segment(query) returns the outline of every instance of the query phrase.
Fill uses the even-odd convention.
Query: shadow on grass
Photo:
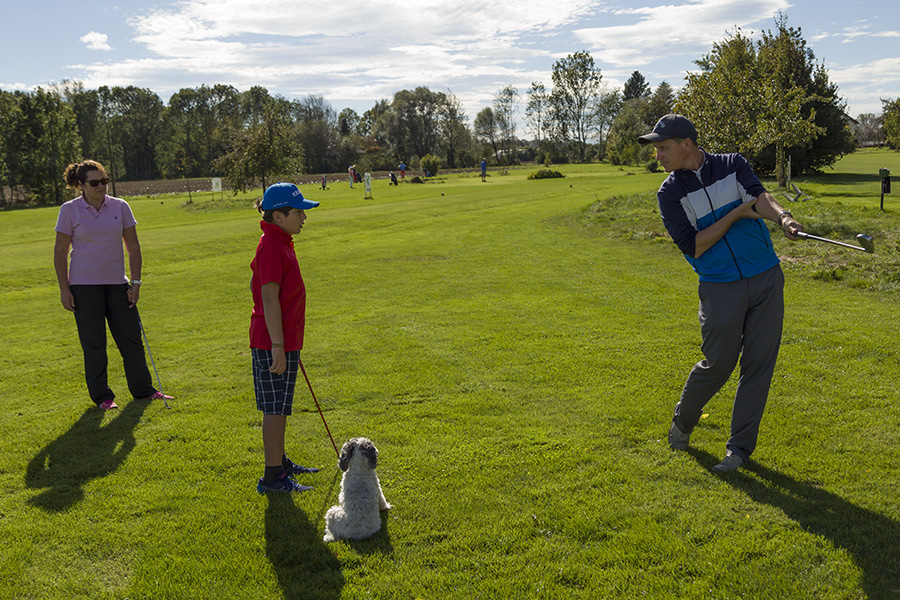
[[[285,599],[319,599],[323,600],[340,598],[344,582],[341,564],[330,548],[325,544],[317,527],[294,503],[293,494],[279,494],[267,494],[268,503],[265,515],[266,553],[276,574]]]
[[[723,480],[755,501],[776,507],[810,533],[827,538],[836,546],[845,550],[852,556],[855,564],[862,572],[862,587],[868,599],[885,600],[900,598],[900,522],[870,510],[857,506],[843,498],[816,486],[801,482],[752,461],[743,470],[721,476]],[[702,465],[710,469],[719,461],[718,457],[691,447],[688,452]]]
[[[105,427],[102,423],[107,412],[95,407],[88,408],[75,424],[66,432],[51,442],[32,459],[26,469],[25,483],[28,488],[49,489],[29,499],[29,503],[50,512],[63,512],[84,499],[84,484],[94,479],[108,475],[118,468],[135,446],[134,430],[151,401],[147,399],[135,399],[126,404]]]

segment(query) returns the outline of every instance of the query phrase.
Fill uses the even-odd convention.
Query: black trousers
[[[108,385],[106,328],[107,324],[121,355],[129,390],[135,398],[149,397],[155,393],[145,356],[137,307],[130,307],[127,295],[128,283],[113,285],[70,285],[75,302],[75,318],[84,357],[85,379],[91,399],[98,405],[107,400],[115,399],[115,395]]]

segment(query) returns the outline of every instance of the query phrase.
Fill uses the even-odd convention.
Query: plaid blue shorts
[[[281,375],[273,373],[269,370],[272,362],[272,354],[271,350],[251,348],[254,385],[257,406],[258,410],[267,415],[291,415],[294,390],[297,377],[300,355],[300,350],[286,352],[286,369]]]

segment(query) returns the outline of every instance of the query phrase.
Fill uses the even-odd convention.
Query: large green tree
[[[446,95],[421,86],[413,90],[402,90],[396,93],[391,104],[391,109],[395,116],[393,131],[397,138],[395,143],[400,157],[420,157],[436,152],[441,128],[440,124],[441,114],[446,101]]]
[[[495,159],[499,160],[499,130],[494,112],[490,107],[485,107],[476,116],[474,122],[474,132],[476,139],[484,145],[489,146]]]
[[[553,90],[551,94],[551,102],[554,107],[555,118],[560,121],[557,131],[565,132],[575,146],[578,159],[583,162],[585,158],[588,139],[592,131],[595,106],[600,88],[602,76],[591,55],[586,51],[579,51],[555,62],[552,70]]]
[[[290,104],[282,98],[270,98],[261,108],[255,119],[255,123],[244,129],[234,132],[228,152],[216,161],[216,169],[225,175],[232,189],[243,191],[260,184],[263,189],[273,182],[273,177],[282,176],[290,180],[300,173],[303,160],[303,148],[295,141],[291,124]]]
[[[519,94],[517,88],[511,85],[507,85],[496,93],[493,102],[493,111],[499,137],[500,157],[502,164],[511,164],[518,161],[516,151],[517,146],[516,131],[516,116]]]
[[[807,47],[800,30],[788,27],[786,17],[778,16],[775,31],[766,32],[756,44],[738,29],[723,40],[714,44],[711,52],[696,62],[701,71],[687,74],[687,82],[678,97],[678,109],[696,123],[703,146],[712,151],[743,153],[760,170],[774,173],[780,185],[785,185],[789,156],[794,170],[800,172],[832,164],[844,153],[853,150],[852,137],[843,120],[844,104],[837,95],[837,88],[829,82],[824,66],[816,63],[812,51]]]
[[[310,95],[301,100],[296,100],[291,103],[293,116],[296,124],[297,140],[303,150],[306,171],[312,173],[325,173],[339,171],[338,150],[340,138],[338,117],[329,102],[320,95]],[[347,130],[346,135],[354,135],[352,128],[345,123]],[[348,114],[342,113],[347,118]]]
[[[627,100],[617,115],[609,133],[606,146],[607,156],[611,164],[618,165],[624,164],[631,165],[636,165],[647,162],[652,156],[653,150],[652,146],[639,144],[637,138],[648,132],[649,126],[645,116],[648,112],[647,106],[649,102],[647,97],[638,97]]]
[[[637,98],[644,98],[650,96],[650,87],[645,78],[638,70],[634,71],[626,82],[623,89],[623,101],[625,102]]]
[[[857,143],[861,146],[875,146],[880,145],[884,142],[883,125],[883,116],[870,113],[862,113],[857,116],[858,127],[857,132]]]
[[[18,124],[20,128],[14,132],[17,158],[8,162],[16,167],[12,182],[23,186],[27,200],[40,203],[53,202],[60,204],[69,198],[65,190],[62,174],[66,166],[80,158],[80,139],[77,131],[75,114],[70,105],[64,101],[58,92],[39,87],[32,93],[16,93],[21,119]]]
[[[452,93],[448,93],[440,111],[440,123],[443,153],[446,158],[446,167],[452,169],[461,166],[471,166],[476,159],[472,153],[472,137],[467,126],[467,117],[463,106],[459,99]]]
[[[24,128],[23,116],[20,109],[17,97],[14,93],[0,90],[0,129],[5,133],[0,139],[0,206],[4,206],[14,203],[18,184],[18,166],[21,161],[18,138]],[[10,191],[10,196],[6,192],[8,187]]]
[[[900,148],[900,98],[893,100],[882,100],[883,108],[883,134],[885,142],[892,148],[896,150]]]
[[[547,121],[549,117],[549,95],[543,83],[538,81],[532,83],[527,93],[527,100],[525,112],[526,122],[530,125],[532,134],[537,142],[539,152],[543,152],[544,148],[544,141],[547,131]]]

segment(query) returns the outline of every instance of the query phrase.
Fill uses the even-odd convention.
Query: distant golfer
[[[405,176],[407,167],[402,161],[399,166],[400,174],[400,178],[405,180]]]
[[[483,158],[480,164],[481,170],[481,178],[482,182],[486,182],[487,163],[486,158]]]
[[[83,353],[85,378],[91,400],[102,410],[116,409],[115,395],[108,385],[107,358],[107,324],[122,358],[128,387],[133,397],[151,399],[173,399],[154,388],[146,362],[137,305],[141,287],[142,254],[136,230],[136,221],[127,201],[107,195],[108,174],[102,164],[91,159],[68,165],[63,176],[68,187],[80,191],[82,195],[61,205],[56,228],[54,262],[63,308],[73,312]],[[129,258],[130,281],[125,272],[123,242]]]
[[[744,465],[754,451],[780,345],[784,311],[783,289],[784,277],[764,219],[777,223],[791,241],[803,227],[764,189],[747,161],[738,154],[708,154],[697,145],[697,130],[685,116],[670,113],[659,120],[650,133],[637,138],[641,144],[653,143],[657,159],[669,174],[657,192],[662,221],[674,241],[699,276],[699,316],[702,338],[701,350],[705,358],[693,366],[676,407],[667,441],[673,449],[687,449],[691,432],[698,423],[704,406],[725,385],[740,357],[740,378],[734,400],[730,437],[724,459],[712,469],[717,472],[733,471]]]
[[[263,215],[260,225],[262,232],[251,267],[252,271],[251,285],[253,308],[249,333],[255,394],[257,407],[263,414],[262,432],[265,462],[265,470],[257,485],[258,492],[302,492],[313,488],[295,483],[292,475],[319,471],[295,464],[285,454],[285,436],[287,416],[291,415],[293,396],[303,342],[305,323],[306,291],[295,252],[292,236],[300,233],[306,218],[306,210],[316,207],[319,203],[305,199],[296,185],[289,183],[276,183],[266,190],[262,200],[257,202],[257,208]]]

